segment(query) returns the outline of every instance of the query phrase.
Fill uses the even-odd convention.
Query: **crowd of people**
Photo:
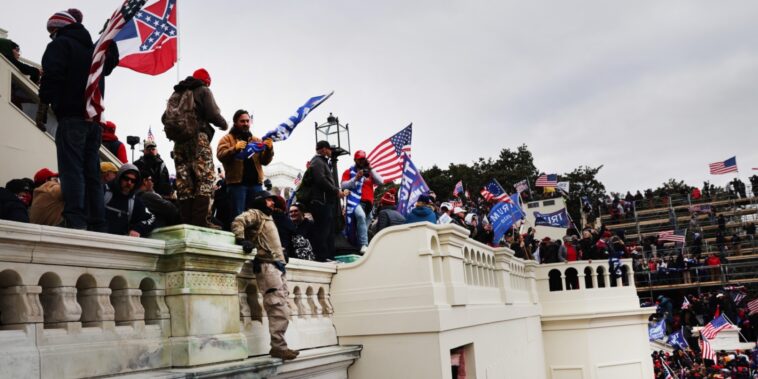
[[[656,313],[651,316],[651,323],[655,324],[660,320],[664,321],[666,335],[681,331],[685,341],[680,344],[675,344],[673,353],[655,352],[652,355],[657,378],[666,378],[668,368],[678,378],[753,378],[757,373],[756,358],[757,350],[727,352],[723,351],[716,352],[716,360],[704,359],[698,340],[700,336],[693,335],[693,328],[706,326],[711,321],[720,316],[740,329],[739,337],[741,342],[754,343],[756,339],[756,331],[754,326],[758,320],[758,314],[751,314],[747,304],[752,295],[743,286],[733,286],[711,291],[689,294],[676,301],[664,295],[659,295],[654,302],[643,303],[643,306],[656,306]]]

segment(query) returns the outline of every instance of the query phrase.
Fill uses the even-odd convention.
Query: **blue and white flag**
[[[511,202],[498,202],[492,208],[488,216],[493,228],[493,235],[494,233],[493,243],[498,244],[503,236],[511,227],[514,223],[522,218],[524,214],[521,208],[518,194],[510,195]]]
[[[665,331],[666,329],[665,324],[665,320],[661,319],[659,322],[649,327],[649,339],[650,341],[663,339],[666,335]]]
[[[684,336],[682,328],[680,330],[671,334],[667,338],[667,343],[673,347],[677,347],[681,349],[685,349],[689,347],[689,346]]]
[[[266,133],[261,140],[271,139],[276,142],[286,140],[291,134],[297,125],[304,120],[309,113],[333,95],[334,91],[327,94],[313,97],[312,97],[303,105],[286,121],[282,123],[273,130]],[[247,147],[237,154],[237,159],[244,159],[249,158],[254,154],[265,150],[265,145],[261,141],[247,144]]]
[[[404,155],[404,167],[401,185],[399,189],[397,211],[405,216],[409,214],[414,207],[420,195],[421,195],[430,191],[430,189],[417,169],[411,160],[407,155]]]
[[[357,244],[356,225],[356,220],[354,216],[354,213],[357,207],[361,206],[362,188],[366,177],[362,176],[360,178],[356,179],[354,185],[346,199],[346,210],[345,214],[346,218],[346,224],[343,233],[351,244]],[[351,165],[350,172],[350,180],[354,179],[357,173],[356,167]],[[370,217],[367,213],[366,218]]]
[[[544,214],[536,211],[533,212],[535,219],[535,226],[547,226],[561,228],[565,228],[569,227],[569,220],[568,215],[565,208],[558,211]]]

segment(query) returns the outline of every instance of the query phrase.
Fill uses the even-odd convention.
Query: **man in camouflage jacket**
[[[288,302],[289,293],[287,284],[285,267],[286,261],[276,226],[272,217],[274,206],[274,195],[266,191],[258,192],[253,201],[253,207],[236,217],[231,225],[231,230],[235,235],[237,243],[242,245],[244,253],[250,254],[254,247],[257,251],[253,264],[258,290],[263,293],[263,306],[268,316],[271,345],[270,356],[286,360],[295,359],[300,352],[289,349],[284,338],[290,313]]]

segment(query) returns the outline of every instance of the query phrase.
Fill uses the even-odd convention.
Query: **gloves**
[[[41,103],[38,106],[38,110],[35,119],[37,127],[42,131],[46,131],[47,114],[49,108],[49,104]]]
[[[250,254],[254,248],[254,246],[252,242],[242,239],[238,239],[237,238],[236,243],[242,247],[244,254]]]
[[[273,140],[269,138],[263,141],[263,143],[269,151],[273,149]]]
[[[237,142],[235,146],[235,150],[244,150],[247,145],[247,142],[241,140]]]

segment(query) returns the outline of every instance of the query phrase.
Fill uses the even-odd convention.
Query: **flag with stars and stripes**
[[[686,231],[680,231],[676,232],[672,230],[663,231],[659,232],[658,237],[658,242],[666,241],[680,243],[685,243],[686,237]]]
[[[302,180],[302,173],[298,173],[298,174],[294,180],[294,186],[298,187]]]
[[[540,175],[536,181],[535,185],[538,187],[556,187],[558,182],[556,174],[542,174],[544,175]]]
[[[86,104],[85,109],[88,117],[99,121],[101,115],[104,109],[102,105],[102,91],[100,87],[108,49],[115,37],[130,20],[140,11],[146,0],[126,0],[113,14],[107,23],[100,37],[94,47],[93,56],[85,91],[85,98]]]
[[[173,67],[177,60],[177,43],[178,33],[176,0],[155,0],[144,7],[124,26],[114,39],[118,47],[120,56],[119,66],[126,67],[138,72],[151,75],[158,75]]]
[[[510,202],[512,201],[510,197],[496,179],[493,179],[489,182],[481,189],[480,193],[484,199],[490,202]]]
[[[709,164],[709,173],[713,175],[717,175],[724,174],[732,172],[738,172],[736,160],[736,155],[724,161],[716,162]]]
[[[731,323],[723,316],[725,315],[720,315],[712,320],[702,329],[700,331],[700,335],[708,339],[714,339],[719,332],[724,329],[731,328]]]
[[[421,175],[420,171],[416,167],[408,156],[404,154],[404,168],[402,172],[402,181],[398,193],[398,200],[397,211],[405,216],[409,214],[414,207],[420,195],[428,193],[430,189]]]
[[[154,142],[155,140],[154,136],[152,132],[152,131],[150,126],[147,134],[146,141],[149,141]]]
[[[711,345],[705,337],[701,335],[699,341],[699,345],[701,352],[702,359],[709,359],[715,362],[716,360],[716,355]]]
[[[372,168],[384,179],[384,184],[403,177],[404,160],[403,155],[410,155],[412,135],[412,123],[399,132],[378,144],[368,155],[367,158]]]

